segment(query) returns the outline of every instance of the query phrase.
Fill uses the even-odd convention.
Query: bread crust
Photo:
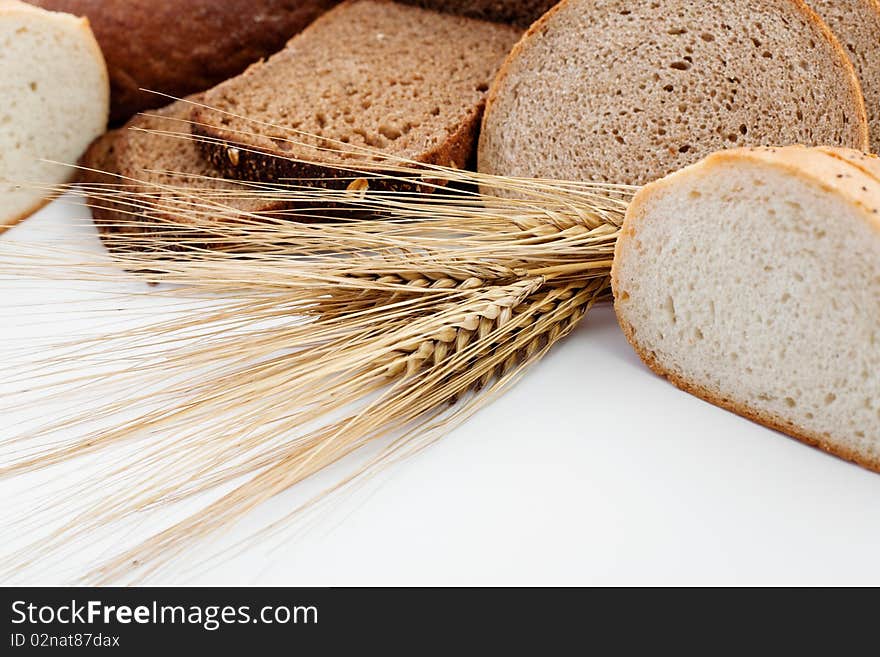
[[[332,189],[344,189],[350,182],[353,175],[352,170],[335,166],[296,160],[281,152],[275,152],[251,146],[244,146],[236,142],[233,134],[206,124],[197,108],[193,114],[191,130],[201,153],[224,177],[240,180],[258,182],[274,182],[286,179],[310,179],[310,185]],[[483,107],[481,102],[443,143],[415,158],[416,163],[457,168],[464,168],[474,148]],[[419,185],[389,178],[383,176],[401,176],[391,171],[383,171],[380,166],[375,169],[377,177],[370,180],[371,188],[389,191],[410,191],[415,189],[430,191],[431,185]],[[351,168],[358,171],[358,165],[353,162]]]
[[[634,327],[626,321],[619,298],[619,264],[622,252],[636,233],[632,224],[639,215],[647,199],[684,176],[703,175],[719,164],[740,160],[757,161],[767,165],[786,169],[826,189],[832,189],[847,196],[854,204],[862,209],[865,220],[880,233],[880,192],[862,183],[858,178],[866,174],[847,158],[869,157],[878,159],[850,149],[825,147],[811,148],[794,146],[777,148],[743,148],[719,152],[643,188],[630,205],[616,246],[611,278],[615,312],[620,326],[627,340],[644,363],[656,374],[668,380],[678,388],[708,402],[833,455],[880,474],[880,457],[872,459],[845,447],[831,444],[825,436],[804,429],[778,415],[757,409],[747,404],[722,396],[706,387],[695,384],[663,366],[647,347],[642,345],[636,337]]]
[[[860,147],[865,150],[870,149],[870,138],[867,113],[859,79],[852,63],[839,41],[820,17],[806,4],[805,0],[786,0],[807,19],[818,28],[837,54],[839,62],[847,72],[850,79],[849,99],[855,106],[859,116]],[[491,117],[493,107],[501,90],[510,74],[513,65],[529,43],[541,33],[549,22],[570,3],[581,0],[562,0],[534,23],[523,35],[505,59],[487,94],[486,103],[481,124],[481,133],[487,129],[487,124]]]
[[[99,72],[103,82],[100,88],[103,92],[101,100],[104,107],[104,124],[106,124],[109,116],[109,75],[105,59],[87,18],[72,16],[67,14],[49,11],[43,9],[18,0],[6,0],[0,3],[0,15],[27,14],[25,15],[44,14],[58,20],[73,21],[79,30],[86,46],[90,51],[95,62],[100,64]],[[0,234],[28,218],[60,196],[62,192],[58,191],[41,198],[35,199],[34,203],[27,209],[18,214],[0,221]],[[57,181],[58,185],[72,182],[77,176],[76,170],[71,169],[69,175],[62,179]]]
[[[506,23],[526,28],[556,4],[556,0],[508,0],[499,2],[498,0],[399,0],[404,3],[418,6],[423,8],[490,21]]]
[[[88,17],[108,61],[112,90],[112,123],[119,124],[138,111],[154,108],[167,104],[167,97],[145,92],[141,88],[181,97],[206,89],[241,72],[249,64],[282,48],[287,40],[339,0],[153,0],[27,0],[41,7]]]
[[[79,162],[81,167],[77,181],[87,185],[104,185],[111,189],[123,183],[118,171],[116,157],[116,147],[122,134],[122,128],[108,132],[96,139],[89,147]],[[102,237],[107,234],[119,232],[120,227],[130,220],[131,210],[106,198],[100,198],[94,195],[88,195],[87,200],[96,227]]]
[[[24,221],[57,198],[60,195],[60,191],[43,198],[37,199],[34,204],[24,211],[11,217],[4,219],[0,225],[0,236],[9,229]],[[70,182],[70,179],[61,182],[63,183]]]

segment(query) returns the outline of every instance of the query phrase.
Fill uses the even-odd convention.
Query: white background
[[[608,307],[595,310],[577,331],[525,377],[513,390],[427,451],[383,472],[368,488],[338,501],[306,531],[271,551],[255,546],[208,571],[196,574],[184,563],[165,583],[268,585],[582,585],[631,584],[880,584],[880,476],[839,460],[689,396],[649,372],[628,347]],[[3,280],[0,284],[0,343],[26,345],[24,324],[16,325],[16,307],[34,303],[33,293],[19,284]],[[57,202],[0,239],[26,241],[88,216],[83,209]],[[19,479],[0,479],[0,499],[22,488]],[[42,331],[65,333],[63,307],[55,323]],[[0,526],[0,538],[15,534],[14,522]],[[291,502],[282,497],[269,502],[280,512]],[[193,563],[211,548],[207,544],[188,556]]]

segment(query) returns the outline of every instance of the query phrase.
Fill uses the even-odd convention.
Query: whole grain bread
[[[223,179],[200,155],[190,136],[187,119],[192,107],[187,101],[199,102],[198,95],[131,119],[123,128],[109,132],[94,142],[82,160],[83,172],[80,179],[89,185],[93,219],[103,233],[135,233],[153,229],[159,223],[180,229],[197,229],[215,222],[247,221],[257,215],[268,218],[284,216],[291,204],[278,200],[276,191]]]
[[[351,176],[345,167],[378,167],[384,160],[401,158],[419,162],[464,167],[473,151],[486,92],[504,57],[521,34],[512,26],[448,15],[383,0],[350,1],[327,13],[290,41],[283,51],[205,93],[205,106],[194,110],[192,132],[200,141],[205,157],[228,177],[250,180],[312,179],[316,185],[338,185],[340,176]]]
[[[880,160],[846,149],[787,147],[724,150],[642,189],[629,207],[615,255],[612,277],[616,312],[625,335],[647,365],[679,387],[706,400],[871,469],[880,471],[880,174]]]
[[[864,149],[868,146],[866,113],[853,67],[826,25],[799,0],[659,0],[635,4],[627,0],[564,0],[535,24],[510,55],[490,92],[479,148],[479,168],[483,172],[514,176],[564,178],[641,184],[660,177],[720,148],[796,143],[836,145]]]
[[[76,172],[73,166],[92,140],[105,131],[109,104],[109,89],[105,64],[99,48],[86,20],[67,14],[47,11],[13,0],[0,0],[0,231],[26,217],[46,203],[52,196],[52,186],[68,182]]]
[[[165,105],[168,99],[140,88],[181,97],[206,89],[242,71],[250,64],[279,50],[288,39],[337,2],[331,0],[28,0],[33,4],[46,8],[88,17],[108,64],[112,90],[111,121],[116,124],[123,122],[136,112]]]
[[[867,111],[870,136],[870,147],[873,152],[880,152],[880,0],[808,0],[810,6],[815,10],[831,29],[840,42],[853,64],[859,77]]]
[[[527,28],[557,3],[559,0],[401,0],[406,3],[433,10],[485,20],[507,23]]]

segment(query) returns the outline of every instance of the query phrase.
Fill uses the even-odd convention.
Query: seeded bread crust
[[[239,130],[225,128],[221,123],[222,115],[209,106],[193,109],[191,130],[204,157],[226,177],[257,182],[279,182],[289,179],[309,180],[309,184],[331,188],[345,188],[356,174],[351,172],[367,169],[379,175],[394,175],[379,164],[360,158],[348,160],[337,157],[325,158],[319,152],[309,149],[304,155],[260,145],[267,137],[261,134],[250,139]],[[363,13],[358,5],[364,4],[374,16],[381,16],[383,11],[393,11],[399,21],[413,15],[423,21],[443,21],[446,30],[453,25],[491,36],[493,47],[501,43],[505,47],[496,53],[499,63],[521,33],[516,28],[472,19],[448,16],[417,8],[403,7],[387,0],[350,0],[321,17],[300,36],[304,39],[315,37],[310,43],[314,44],[320,30],[332,31],[336,25],[358,18]],[[465,167],[473,155],[485,101],[485,89],[480,89],[480,95],[455,118],[455,123],[445,126],[441,141],[427,146],[418,153],[404,158],[417,164]],[[236,85],[247,85],[250,70],[206,93],[205,105],[211,106],[212,99],[231,93]],[[369,184],[376,189],[411,189],[414,185],[400,181],[375,179]],[[424,115],[410,117],[415,124],[430,123],[426,109]],[[296,36],[288,45],[288,49],[306,48]],[[453,47],[447,63],[451,67],[455,65],[456,52]],[[351,129],[356,134],[359,129],[373,130],[368,126],[361,126],[355,122]],[[237,110],[234,103],[231,109],[218,104],[217,110]],[[249,119],[266,119],[261,116],[252,116],[245,111]],[[256,126],[252,129],[258,132],[263,128],[258,124],[245,124]],[[331,145],[338,149],[344,146],[330,141]],[[372,147],[380,154],[385,147]],[[426,68],[423,75],[428,78],[430,71]],[[447,112],[445,107],[434,112]],[[273,65],[271,58],[265,67]],[[397,163],[391,154],[391,164]]]
[[[848,148],[807,148],[800,145],[780,148],[746,148],[717,152],[699,162],[644,187],[629,206],[624,224],[615,249],[612,282],[617,317],[625,337],[644,363],[656,374],[668,380],[678,388],[708,402],[838,457],[880,473],[880,458],[871,459],[843,446],[831,444],[825,436],[807,430],[782,417],[720,395],[715,391],[695,383],[663,366],[649,347],[637,339],[635,328],[625,318],[620,299],[619,262],[637,234],[637,228],[647,200],[686,176],[702,177],[717,167],[728,163],[751,161],[786,170],[824,189],[832,189],[847,198],[863,212],[865,220],[880,234],[880,188],[875,177],[866,175],[864,167],[880,172],[880,159]]]
[[[27,0],[41,7],[88,17],[108,63],[112,91],[111,122],[117,126],[139,111],[167,105],[168,98],[140,90],[145,89],[181,97],[206,89],[242,71],[251,63],[280,49],[288,39],[337,2],[332,0]]]
[[[846,145],[868,151],[870,144],[868,117],[859,79],[853,64],[837,38],[816,12],[809,7],[805,0],[786,0],[796,12],[800,13],[807,21],[820,31],[835,53],[839,64],[846,70],[849,81],[849,88],[845,93],[844,101],[847,106],[855,109],[858,136],[855,143]],[[489,132],[492,113],[518,59],[530,45],[533,40],[539,38],[558,14],[566,10],[569,5],[580,0],[561,0],[530,27],[509,54],[499,71],[489,91],[481,127],[481,136]],[[480,171],[502,175],[521,175],[517,172],[506,172],[486,164],[485,160],[483,136],[479,148]],[[605,180],[605,182],[643,184],[651,180]]]

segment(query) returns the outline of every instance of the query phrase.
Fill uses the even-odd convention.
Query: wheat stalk
[[[0,475],[13,476],[130,446],[136,455],[108,456],[101,481],[76,481],[61,498],[53,494],[11,512],[24,543],[0,563],[8,573],[28,573],[87,545],[92,535],[154,510],[232,485],[236,487],[164,531],[123,548],[86,575],[88,581],[113,582],[154,577],[197,541],[229,526],[259,504],[372,443],[385,444],[378,455],[356,467],[331,490],[340,489],[439,436],[501,392],[574,327],[592,305],[608,297],[612,250],[632,188],[541,180],[523,181],[400,161],[380,172],[352,169],[352,188],[332,191],[302,184],[251,186],[193,194],[186,186],[145,187],[143,182],[92,183],[79,188],[93,206],[113,208],[118,217],[102,237],[113,257],[83,257],[58,246],[18,246],[0,260],[15,275],[116,281],[123,270],[164,285],[138,294],[172,305],[195,298],[204,301],[202,309],[115,333],[72,338],[42,359],[33,355],[14,376],[47,397],[66,394],[71,388],[100,401],[68,412],[28,431],[4,434],[0,440]],[[310,205],[308,212],[289,211],[283,218],[244,214],[227,203],[256,196]],[[428,174],[469,188],[388,192],[370,187],[375,177],[425,178]],[[356,218],[334,217],[332,223],[315,224],[315,204],[352,209]],[[100,380],[85,377],[82,368],[98,364],[103,369]],[[298,506],[295,516],[312,507],[320,495]],[[53,530],[45,530],[47,517],[64,519]],[[2,402],[7,410],[20,402],[15,393]]]

